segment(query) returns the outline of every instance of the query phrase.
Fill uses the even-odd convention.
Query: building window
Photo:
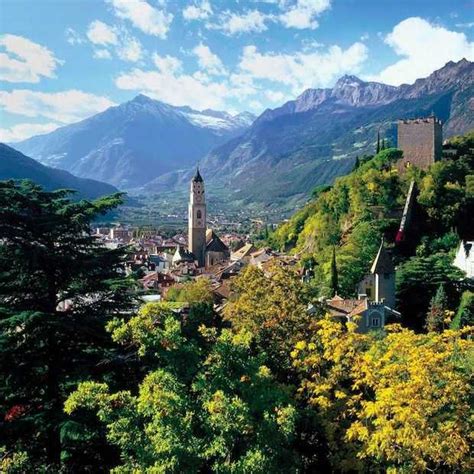
[[[372,296],[372,292],[370,287],[368,287],[365,292],[368,298],[371,298]]]
[[[380,327],[380,318],[378,317],[372,317],[371,321],[372,321],[371,327],[372,326],[373,327]]]
[[[200,219],[202,218],[202,215],[201,210],[197,210],[197,218]]]

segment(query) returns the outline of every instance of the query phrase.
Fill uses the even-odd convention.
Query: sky
[[[397,85],[425,77],[451,60],[474,59],[474,0],[34,0],[0,0],[0,141],[14,142],[76,122],[131,99],[140,93],[173,105],[187,105],[198,110],[210,108],[235,113],[247,110],[257,114],[295,98],[308,88],[331,87],[343,74],[353,74],[363,79]]]

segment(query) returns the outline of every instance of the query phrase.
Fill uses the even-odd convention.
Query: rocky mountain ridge
[[[272,205],[279,205],[296,196],[304,200],[314,186],[330,183],[334,178],[351,170],[356,156],[373,153],[378,131],[396,147],[396,124],[398,119],[429,116],[434,112],[444,123],[445,137],[466,132],[474,127],[474,64],[465,59],[456,63],[450,62],[426,78],[419,79],[410,85],[405,84],[397,87],[374,82],[363,81],[355,76],[342,76],[331,89],[308,89],[293,101],[288,101],[280,107],[266,110],[242,135],[212,150],[201,163],[202,171],[213,186],[222,186],[229,191],[232,200],[248,203],[257,201]],[[151,182],[141,191],[150,192],[183,186],[191,173],[165,175]]]

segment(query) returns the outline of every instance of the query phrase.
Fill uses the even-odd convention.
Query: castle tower
[[[191,182],[190,189],[190,197],[188,215],[188,245],[189,251],[193,253],[200,267],[205,266],[206,232],[206,209],[204,183],[198,168]]]
[[[400,120],[398,123],[398,148],[403,151],[403,158],[397,163],[400,170],[410,166],[415,166],[421,169],[426,169],[435,162],[441,159],[442,153],[442,122],[434,116],[412,120]]]
[[[382,302],[387,306],[391,308],[395,308],[395,269],[391,258],[384,246],[383,238],[380,246],[371,268],[371,273],[373,277],[374,294],[373,301],[378,303]]]

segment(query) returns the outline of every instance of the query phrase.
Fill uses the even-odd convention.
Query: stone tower
[[[410,166],[415,166],[421,169],[426,169],[435,162],[441,159],[442,153],[442,122],[434,116],[412,120],[400,120],[398,123],[398,148],[403,151],[403,158],[397,163],[400,170]]]
[[[200,267],[205,266],[206,232],[206,208],[204,182],[198,168],[191,182],[190,189],[190,196],[188,216],[188,247],[190,252],[192,252]]]
[[[395,308],[395,269],[391,257],[385,248],[383,238],[377,254],[373,262],[371,269],[371,274],[373,275],[374,289],[374,296],[373,300],[378,303],[382,302],[390,308]]]
[[[385,248],[383,238],[382,241],[369,273],[361,280],[358,287],[359,297],[365,296],[372,302],[377,303],[381,303],[393,309],[395,306],[395,269],[389,253]]]

